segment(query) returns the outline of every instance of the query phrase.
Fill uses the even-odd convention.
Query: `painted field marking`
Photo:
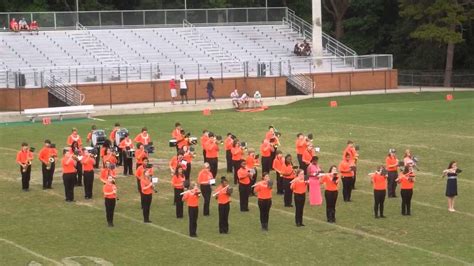
[[[91,120],[102,121],[106,121],[106,120],[92,117],[88,118]]]
[[[46,261],[48,261],[56,265],[63,265],[62,263],[53,259],[47,257],[43,255],[25,247],[14,242],[3,238],[0,238],[0,242],[1,241],[17,248],[20,249],[25,252],[42,259]]]

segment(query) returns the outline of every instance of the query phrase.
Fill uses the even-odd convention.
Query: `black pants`
[[[327,221],[330,222],[336,222],[335,214],[336,212],[336,208],[335,210],[338,195],[338,191],[330,191],[326,190],[325,193],[326,207],[326,211]]]
[[[185,180],[189,180],[190,178],[191,169],[192,165],[191,163],[187,163],[186,168],[187,169],[183,171],[185,172],[183,173],[185,177]]]
[[[203,147],[203,157],[204,163],[207,162],[206,151]]]
[[[303,169],[302,168],[304,164],[303,160],[302,159],[302,154],[297,154],[297,157],[299,168]]]
[[[273,162],[276,156],[277,148],[273,148],[275,149],[271,152],[270,157],[270,170],[273,170]],[[268,173],[270,173],[269,171]]]
[[[253,191],[252,187],[256,182],[258,174],[258,171],[256,167],[254,168],[253,168],[255,172],[253,176],[250,179],[250,188],[251,186],[250,191],[251,195],[255,195],[254,191]]]
[[[143,194],[141,188],[141,183],[139,179],[136,179],[137,183],[137,185],[138,191],[140,195],[141,209],[143,209]]]
[[[29,165],[28,167],[27,165],[26,171],[23,172],[23,169],[20,165],[20,171],[22,178],[22,188],[23,190],[27,190],[29,189],[29,185],[31,174],[31,165]]]
[[[398,176],[398,172],[396,171],[389,171],[388,174],[388,181],[387,185],[388,191],[388,196],[389,198],[394,197],[396,197],[396,192],[397,182],[394,180],[396,180]]]
[[[76,173],[67,173],[63,174],[63,180],[65,191],[65,200],[68,201],[73,201],[74,199],[74,188],[77,181],[76,178]]]
[[[232,160],[233,169],[234,179],[234,184],[237,184],[238,182],[238,171],[241,167],[242,160]]]
[[[208,162],[210,166],[210,170],[214,178],[216,178],[218,169],[218,158],[207,158],[207,162]]]
[[[51,188],[52,186],[52,182],[55,169],[55,163],[51,163],[49,171],[48,168],[47,170],[46,164],[42,163],[42,170],[43,184],[43,188]]]
[[[270,173],[271,168],[272,164],[271,157],[263,157],[262,155],[261,159],[262,171],[262,173]]]
[[[345,202],[350,201],[351,199],[351,191],[352,193],[354,179],[351,177],[344,177],[342,178],[343,186],[343,198]]]
[[[239,183],[239,188],[240,206],[240,211],[243,212],[249,211],[248,204],[249,197],[251,189],[251,188],[250,184],[243,184]]]
[[[183,216],[183,204],[182,197],[181,193],[185,190],[183,189],[174,188],[174,201],[176,209],[176,217],[178,218],[182,218]]]
[[[93,187],[94,177],[94,171],[92,170],[90,171],[84,171],[84,186],[85,198],[89,198],[88,199],[92,198]]]
[[[188,102],[187,89],[180,89],[181,103],[184,103],[184,98],[186,101],[187,104]]]
[[[127,151],[124,151],[122,152],[124,169],[123,174],[126,175],[133,175],[133,158],[131,158],[127,157],[126,152]]]
[[[300,169],[302,169],[303,170],[305,175],[307,174],[307,167],[310,165],[303,162],[301,166],[300,164]]]
[[[106,219],[108,223],[109,224],[113,224],[114,211],[116,204],[116,200],[115,198],[111,199],[109,198],[105,198],[105,199]]]
[[[232,158],[231,150],[226,150],[226,161],[227,169],[227,173],[232,173],[233,169]]]
[[[94,168],[97,169],[98,169],[100,164],[100,148],[95,148],[97,152],[96,155],[97,153],[96,159],[95,157],[95,161]]]
[[[302,225],[303,223],[303,214],[305,202],[305,193],[301,194],[294,193],[295,209],[295,219],[296,225]]]
[[[272,205],[272,200],[270,199],[258,199],[258,204],[260,212],[260,220],[262,228],[263,229],[268,229],[269,216],[269,212]]]
[[[209,208],[211,195],[211,186],[208,184],[205,185],[201,184],[200,187],[200,189],[204,199],[203,214],[205,216],[209,216],[210,212]]]
[[[193,237],[198,235],[196,233],[197,229],[197,224],[198,214],[199,210],[198,207],[190,207],[189,205],[188,209],[189,223],[189,235]]]
[[[284,194],[283,181],[283,179],[279,173],[277,171],[276,176],[277,193],[278,194]]]
[[[285,207],[289,207],[292,206],[292,196],[293,194],[291,188],[290,190],[290,185],[291,179],[286,178],[282,178],[283,183],[284,197],[284,205]]]
[[[353,188],[351,189],[355,189],[356,177],[357,173],[357,169],[355,166],[353,171],[354,173],[352,185],[351,187]]]
[[[413,189],[401,189],[400,193],[402,198],[401,209],[402,216],[403,215],[411,215],[411,201],[413,193]]]
[[[76,173],[76,185],[78,186],[82,186],[82,179],[83,175],[82,168],[82,164],[79,162],[77,162],[76,167],[77,172]]]
[[[217,100],[216,99],[213,95],[213,91],[208,91],[210,90],[207,91],[208,97],[208,101],[211,101],[211,99]]]
[[[150,221],[149,217],[150,215],[150,209],[152,201],[152,194],[143,194],[143,203],[142,208],[144,221],[146,222]]]
[[[225,203],[227,204],[218,204],[219,224],[219,233],[228,233],[229,227],[228,220],[230,207],[230,203]]]
[[[386,190],[374,190],[374,214],[376,217],[379,216],[379,212],[381,217],[382,215],[383,217],[384,209],[384,203],[386,194]]]
[[[117,149],[119,155],[117,159],[117,165],[120,166],[121,166],[123,162],[123,158],[122,149],[116,146],[114,146],[118,148]]]

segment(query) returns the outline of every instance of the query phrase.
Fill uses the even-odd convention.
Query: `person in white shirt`
[[[261,93],[257,90],[254,94],[253,99],[254,97],[254,102],[256,106],[260,106],[262,103],[262,99],[261,99],[262,97]]]
[[[189,103],[188,100],[187,92],[188,90],[185,78],[184,79],[183,74],[181,74],[180,77],[180,88],[181,104],[185,103],[184,102],[184,99],[186,99],[186,103],[188,104]]]
[[[236,109],[237,108],[239,107],[239,95],[237,90],[234,90],[230,95],[230,96],[232,99],[232,103]]]

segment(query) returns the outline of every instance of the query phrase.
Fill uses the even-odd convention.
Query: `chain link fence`
[[[398,70],[398,82],[400,86],[414,86],[437,87],[442,87],[444,84],[444,71],[440,70],[440,71],[413,70],[412,70]],[[453,71],[451,82],[451,87],[470,88],[474,88],[474,71],[470,70],[461,70],[457,71]]]

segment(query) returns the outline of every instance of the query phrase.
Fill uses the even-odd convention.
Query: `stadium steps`
[[[50,75],[45,78],[45,85],[48,89],[48,93],[54,96],[57,100],[62,102],[66,105],[72,106],[77,105],[81,105],[85,99],[85,95],[77,89],[71,85],[63,81],[61,78],[54,75]]]
[[[306,75],[301,74],[297,74],[295,75],[290,75],[287,80],[287,95],[297,95],[301,93],[301,94],[308,95],[312,93],[313,91],[313,87],[314,85],[312,79]],[[296,94],[291,94],[291,93],[295,93]]]

